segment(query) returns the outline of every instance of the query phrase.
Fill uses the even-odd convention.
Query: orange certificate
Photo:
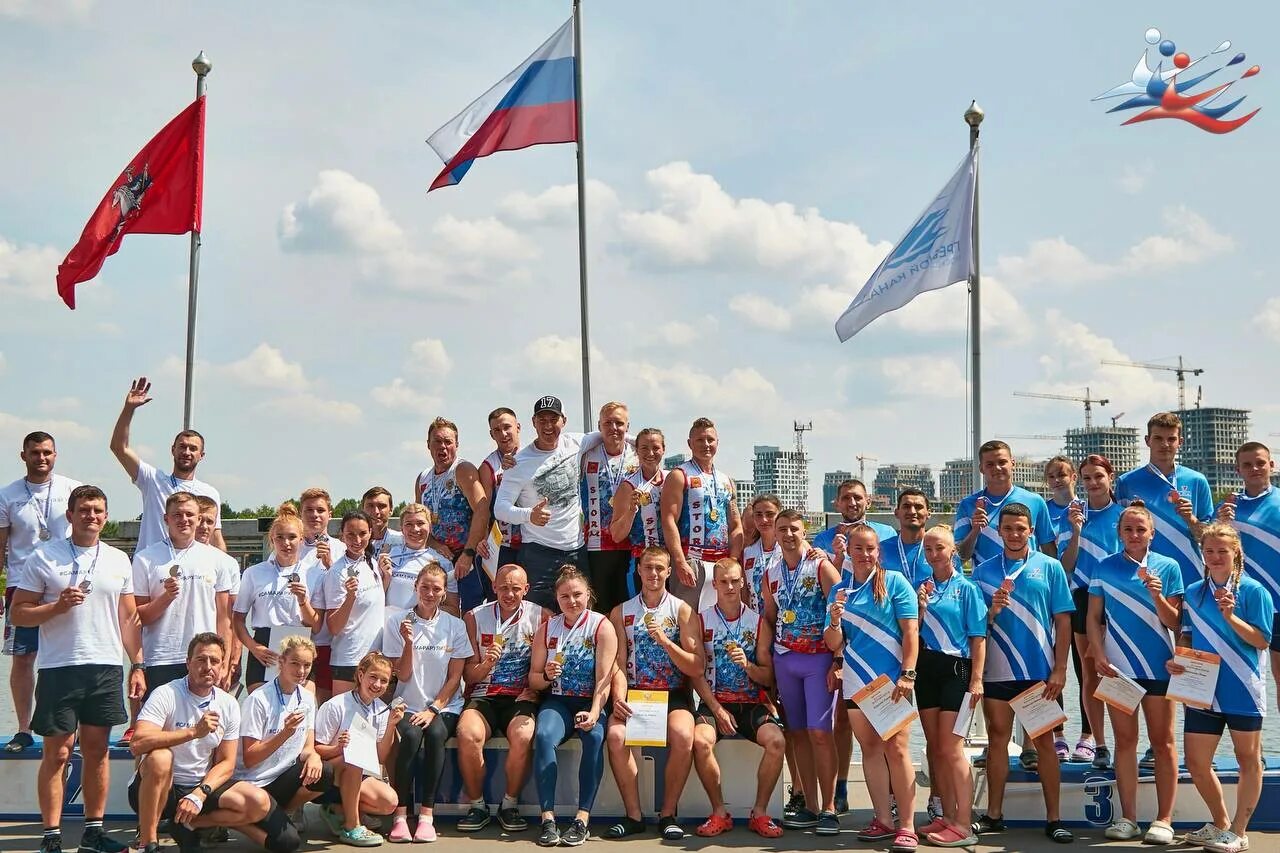
[[[1174,660],[1184,668],[1184,672],[1171,676],[1166,696],[1169,700],[1181,702],[1188,706],[1203,709],[1212,708],[1220,666],[1220,656],[1211,653],[1182,647],[1174,649],[1175,655]]]
[[[887,675],[882,674],[851,697],[883,740],[888,740],[918,718],[918,713],[910,700],[904,698],[894,701],[893,696],[895,683],[889,680]]]
[[[1057,726],[1066,722],[1066,715],[1056,702],[1044,700],[1043,693],[1046,687],[1044,682],[1040,681],[1012,699],[1009,703],[1019,721],[1032,739],[1052,730]]]

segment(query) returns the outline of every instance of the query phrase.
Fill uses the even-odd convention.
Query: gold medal
[[[782,617],[782,621],[786,624],[790,625],[796,621],[797,615],[795,611],[791,609],[783,610]]]
[[[563,652],[557,652],[555,656],[555,662],[558,664],[563,665],[565,660],[565,656]]]
[[[501,635],[496,635],[493,639],[492,643],[493,647],[500,650],[504,647],[506,640],[505,636]]]
[[[737,642],[733,640],[727,640],[724,645],[725,651],[731,653],[739,647]]]
[[[713,522],[717,522],[719,518],[719,513],[717,508],[713,507],[708,510],[708,516],[709,520]]]

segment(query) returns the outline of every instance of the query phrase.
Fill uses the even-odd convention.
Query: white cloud
[[[39,430],[48,432],[58,440],[87,440],[92,438],[94,434],[89,428],[77,422],[68,420],[49,420],[44,418],[34,419],[0,411],[0,446],[9,447],[20,447],[22,438],[28,433]]]
[[[410,346],[410,359],[406,364],[406,370],[413,372],[420,372],[438,380],[444,378],[452,370],[453,364],[452,358],[448,355],[443,341],[433,338],[426,338],[413,342]]]
[[[0,236],[0,296],[21,296],[42,300],[51,300],[57,297],[56,284],[57,267],[63,256],[51,246],[17,245]]]
[[[1116,268],[1094,262],[1081,250],[1060,236],[1033,241],[1023,256],[1002,256],[997,259],[995,268],[1001,276],[1005,276],[1014,281],[1028,283],[1043,280],[1050,280],[1070,282],[1088,282],[1100,280],[1115,274]]]
[[[935,399],[949,399],[966,397],[968,390],[965,374],[958,361],[931,356],[900,356],[880,360],[880,372],[894,385],[891,391],[895,396],[920,397]]]
[[[332,169],[319,172],[316,184],[302,203],[292,202],[286,205],[282,213],[279,228],[281,245],[288,250],[334,253],[354,252],[367,253],[386,253],[403,249],[405,240],[403,231],[384,207],[377,191],[345,171]]]
[[[687,323],[679,321],[671,321],[664,324],[657,329],[657,337],[663,343],[672,347],[686,347],[695,343],[699,337],[699,331]]]
[[[389,409],[410,411],[426,415],[435,415],[443,409],[443,402],[440,397],[422,392],[412,387],[402,377],[396,377],[387,385],[373,387],[369,395],[379,404]]]
[[[1045,380],[1033,384],[1029,390],[1037,392],[1082,396],[1086,387],[1092,396],[1108,398],[1132,413],[1150,407],[1170,407],[1176,402],[1176,387],[1170,375],[1129,367],[1100,364],[1104,360],[1129,361],[1134,360],[1110,339],[1095,332],[1083,323],[1070,319],[1054,308],[1047,312],[1042,328],[1050,335],[1052,344],[1043,348],[1049,353],[1038,358]]]
[[[54,24],[66,22],[80,22],[87,19],[97,0],[0,0],[0,16],[20,20],[29,20],[42,24]]]
[[[1117,182],[1122,191],[1131,195],[1140,193],[1146,186],[1155,173],[1154,163],[1149,160],[1144,160],[1139,165],[1125,164],[1120,177]]]
[[[531,224],[563,225],[577,223],[577,184],[555,185],[535,195],[521,192],[510,193],[498,203],[499,216],[508,221]],[[597,180],[588,179],[586,183],[587,212],[589,217],[603,216],[613,212],[618,206],[618,195],[609,185]]]
[[[785,331],[792,327],[792,316],[788,310],[766,298],[755,294],[738,294],[730,300],[729,309],[749,324],[758,328],[775,331]]]
[[[281,351],[265,343],[260,343],[253,351],[243,358],[218,368],[219,373],[237,382],[248,386],[260,388],[299,391],[305,390],[309,384],[299,363],[286,360]]]
[[[260,411],[289,416],[296,423],[304,423],[311,420],[354,424],[362,421],[362,411],[360,407],[351,402],[326,400],[308,392],[286,397],[276,397],[259,403],[255,408]]]
[[[523,363],[531,375],[564,379],[578,377],[580,373],[581,358],[580,338],[566,338],[553,334],[540,337],[527,344],[523,350]]]
[[[41,412],[54,413],[78,411],[81,407],[81,402],[79,398],[70,396],[58,397],[48,398],[41,400],[38,407]],[[0,364],[4,360],[0,357]]]
[[[1260,319],[1264,328],[1276,342],[1280,342],[1280,297],[1273,297],[1265,302],[1261,309]]]

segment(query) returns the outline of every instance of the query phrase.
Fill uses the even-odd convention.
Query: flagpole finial
[[[211,62],[203,50],[201,50],[195,59],[191,63],[194,71],[199,77],[203,77],[209,74],[213,67]]]
[[[985,114],[981,107],[977,103],[974,99],[964,113],[964,120],[971,127],[976,129],[983,121]]]

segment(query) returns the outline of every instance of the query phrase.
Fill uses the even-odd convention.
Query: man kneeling
[[[718,602],[699,614],[706,661],[706,675],[692,681],[702,701],[696,720],[693,755],[694,765],[710,801],[712,814],[696,831],[699,836],[715,836],[731,829],[734,823],[724,804],[720,769],[713,750],[719,737],[738,734],[757,743],[764,751],[757,774],[757,794],[747,827],[764,838],[778,838],[784,831],[768,816],[767,805],[780,777],[785,750],[785,739],[780,725],[766,701],[765,688],[774,682],[771,657],[772,631],[758,613],[742,603],[743,570],[733,559],[721,559],[715,563],[713,583]]]
[[[226,643],[217,633],[198,633],[187,646],[187,676],[156,688],[141,710],[130,749],[139,760],[138,772],[128,788],[129,802],[139,816],[139,849],[144,853],[158,851],[157,826],[160,818],[172,819],[172,835],[182,853],[199,853],[201,845],[197,830],[212,827],[240,828],[266,818],[271,803],[265,792],[249,783],[233,781],[240,727],[240,710],[233,696],[215,687],[226,663]]]

